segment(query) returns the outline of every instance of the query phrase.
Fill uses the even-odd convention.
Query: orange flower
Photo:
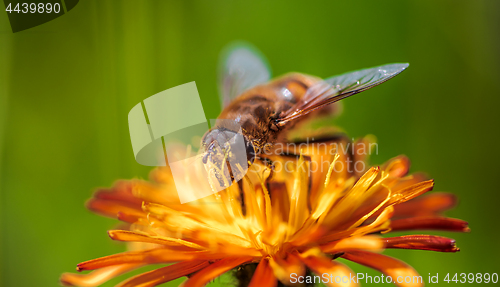
[[[408,175],[409,161],[402,156],[393,159],[381,167],[372,167],[366,171],[350,172],[345,168],[338,170],[337,166],[348,166],[349,158],[359,161],[364,157],[354,145],[351,155],[335,154],[330,150],[322,151],[316,143],[303,146],[301,159],[283,163],[282,170],[273,170],[258,162],[252,165],[243,180],[218,193],[187,204],[180,204],[168,166],[152,171],[150,181],[134,180],[117,182],[110,190],[98,190],[88,204],[89,209],[102,215],[116,218],[130,224],[129,230],[109,230],[109,236],[114,240],[129,242],[130,251],[79,263],[77,271],[96,270],[87,274],[62,274],[62,284],[74,286],[96,286],[118,275],[149,264],[171,264],[158,269],[138,275],[123,282],[118,286],[155,286],[183,276],[189,277],[182,286],[203,286],[223,273],[248,264],[258,264],[248,286],[275,286],[280,282],[289,286],[297,278],[311,271],[319,275],[327,273],[330,277],[345,276],[352,278],[353,271],[335,259],[341,257],[375,269],[393,278],[419,275],[412,267],[396,259],[380,254],[386,248],[415,249],[448,252],[459,251],[453,239],[428,235],[413,235],[384,238],[380,235],[395,230],[437,229],[451,231],[468,231],[467,223],[461,220],[442,217],[440,213],[456,205],[455,196],[445,193],[435,193],[413,199],[433,189],[433,180],[424,180],[423,175]],[[328,286],[359,286],[355,279],[345,283],[326,282]],[[328,161],[327,169],[313,168],[312,162],[323,162],[326,157]],[[398,286],[423,286],[421,282],[397,283]],[[187,188],[196,188],[196,177],[191,177],[192,186]],[[283,162],[284,158],[276,158],[274,163]]]

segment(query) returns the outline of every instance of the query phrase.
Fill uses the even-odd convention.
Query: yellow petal
[[[433,189],[434,181],[435,180],[426,180],[428,181],[420,182],[418,183],[405,188],[397,192],[389,202],[389,204],[399,204],[405,202]]]
[[[331,253],[331,254],[353,250],[369,250],[373,252],[381,252],[384,248],[384,241],[380,236],[372,235],[366,236],[359,236],[351,237],[343,239],[333,242],[325,244],[320,246],[321,250],[326,253]]]
[[[303,156],[300,156],[298,163],[294,172],[295,176],[293,188],[290,197],[290,205],[289,224],[291,228],[291,233],[288,235],[291,236],[298,230],[302,227],[306,220],[309,215],[308,200],[308,192],[309,178],[308,174],[309,170],[309,163],[305,160]]]
[[[349,230],[333,231],[325,235],[318,239],[318,243],[325,243],[337,240],[351,236],[368,234],[369,233],[374,233],[380,231],[388,230],[390,225],[390,221],[388,220],[392,217],[394,210],[394,206],[390,206],[385,208],[383,212],[371,223],[368,225],[363,226]]]
[[[107,232],[113,240],[133,242],[144,242],[156,244],[160,244],[170,246],[181,246],[188,247],[192,249],[202,250],[206,250],[206,247],[204,247],[195,243],[180,239],[176,238],[170,238],[162,236],[152,236],[145,234],[131,231],[119,230],[111,230]]]

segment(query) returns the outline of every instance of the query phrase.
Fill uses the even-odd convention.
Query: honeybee
[[[288,134],[297,124],[313,118],[320,113],[331,113],[334,109],[334,103],[346,98],[374,87],[394,77],[410,66],[406,63],[395,63],[351,72],[325,79],[299,73],[292,73],[270,80],[271,74],[265,61],[258,51],[248,46],[238,46],[227,53],[222,62],[219,74],[219,84],[221,99],[223,106],[216,125],[206,133],[202,140],[202,145],[205,152],[204,163],[210,160],[215,162],[219,153],[219,164],[227,162],[231,164],[231,158],[235,156],[226,151],[236,150],[236,146],[244,146],[248,166],[252,165],[256,158],[265,158],[270,154],[274,154],[274,147],[279,143],[286,143]],[[231,179],[235,179],[230,170]]]

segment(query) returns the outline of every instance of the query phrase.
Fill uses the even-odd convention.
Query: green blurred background
[[[498,223],[500,191],[498,185],[500,154],[499,148],[500,60],[500,2],[495,0],[331,1],[82,1],[68,14],[40,26],[13,35],[5,11],[0,13],[0,286],[57,286],[60,273],[75,270],[76,263],[125,250],[124,246],[109,239],[106,233],[117,222],[89,213],[83,205],[96,187],[109,186],[117,179],[146,178],[149,170],[134,161],[128,130],[127,114],[134,105],[157,92],[191,81],[196,81],[208,119],[214,118],[220,113],[215,74],[219,51],[233,40],[244,40],[256,44],[268,58],[275,75],[296,71],[326,77],[356,69],[392,62],[410,62],[410,68],[400,76],[386,84],[344,101],[344,113],[336,122],[355,138],[371,133],[378,137],[379,154],[372,158],[377,165],[396,155],[407,154],[412,160],[412,171],[425,171],[436,180],[435,190],[455,192],[460,198],[460,205],[447,215],[468,220],[473,231],[469,234],[439,233],[456,239],[462,252],[451,254],[406,250],[386,252],[404,260],[416,268],[426,281],[428,273],[441,274],[463,272],[500,272],[500,252]],[[369,269],[351,264],[355,271],[364,272]],[[112,286],[121,280],[114,280],[104,286]],[[448,283],[428,284],[442,287]],[[218,278],[214,284],[225,285]]]

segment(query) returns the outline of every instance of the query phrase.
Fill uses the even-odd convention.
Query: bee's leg
[[[261,159],[264,164],[266,167],[271,169],[272,170],[273,165],[273,161],[269,158],[263,158]]]
[[[240,192],[240,201],[242,212],[243,215],[246,216],[246,209],[244,193],[243,180],[239,180],[241,181],[238,181],[238,185]]]

